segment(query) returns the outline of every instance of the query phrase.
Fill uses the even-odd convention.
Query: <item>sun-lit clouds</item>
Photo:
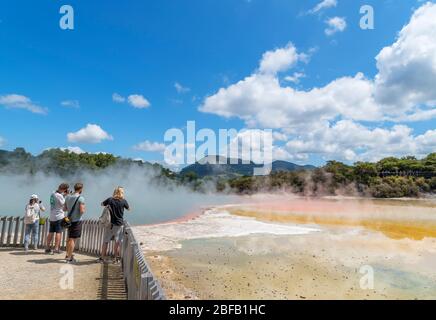
[[[80,104],[79,101],[75,100],[66,100],[61,102],[61,106],[71,108],[78,109],[80,108]]]
[[[336,0],[324,0],[320,2],[319,2],[315,7],[307,12],[310,14],[316,14],[321,12],[326,9],[330,8],[335,7],[338,5],[338,1]]]
[[[105,140],[113,140],[113,137],[110,135],[99,126],[94,124],[89,124],[85,127],[76,132],[68,133],[67,137],[69,142],[74,143],[85,143],[94,144],[103,142]]]
[[[430,118],[435,116],[436,96],[436,4],[428,3],[421,7],[414,13],[410,22],[401,31],[396,42],[392,45],[384,48],[376,58],[379,72],[375,80],[375,96],[378,102],[384,105],[390,113],[400,115],[406,113],[412,115],[416,113],[418,108],[422,108],[421,117],[425,118],[425,114]]]
[[[0,147],[3,147],[6,143],[6,139],[0,136]]]
[[[163,153],[164,152],[166,147],[165,144],[156,142],[151,142],[147,140],[145,141],[140,143],[134,146],[133,148],[138,151],[153,152]]]
[[[127,102],[127,103],[135,108],[140,109],[144,109],[148,108],[152,105],[151,104],[143,95],[139,94],[133,94],[128,96],[127,98],[117,93],[113,93],[112,98],[113,102],[121,104]]]
[[[334,17],[327,20],[326,19],[327,28],[325,29],[325,33],[327,36],[331,36],[335,34],[336,33],[345,31],[347,24],[346,19],[343,17]]]
[[[0,95],[0,105],[8,109],[21,109],[29,111],[33,113],[40,114],[44,114],[44,115],[48,113],[48,108],[42,107],[35,103],[29,98],[25,96],[17,94],[8,94],[6,95]]]
[[[143,109],[147,108],[151,106],[150,102],[143,96],[142,95],[134,94],[135,95],[130,95],[128,98],[128,103],[135,108],[142,109]]]
[[[382,128],[377,128],[371,129],[350,120],[342,120],[333,125],[325,122],[316,129],[306,133],[301,133],[298,138],[289,141],[286,145],[286,150],[296,154],[308,155],[309,154],[318,154],[327,158],[331,157],[348,161],[368,160],[372,161],[389,156],[404,156],[412,154],[419,156],[424,156],[436,150],[436,130],[428,131],[422,135],[414,136],[412,128],[402,125],[396,125],[390,129]]]
[[[288,70],[295,65],[298,61],[308,62],[309,56],[304,53],[298,53],[296,47],[292,43],[288,43],[285,48],[278,48],[274,50],[264,53],[262,58],[260,62],[259,71],[260,74],[269,74],[274,75],[280,72]]]
[[[181,84],[178,82],[177,81],[174,85],[175,89],[176,89],[177,93],[182,94],[190,92],[192,90],[188,87],[186,87]]]
[[[381,115],[371,96],[373,88],[370,81],[361,74],[351,77],[340,78],[321,88],[317,88],[307,91],[300,91],[290,87],[283,87],[276,76],[258,74],[254,74],[227,88],[222,88],[214,96],[207,97],[200,109],[203,112],[216,114],[227,118],[238,117],[244,120],[249,127],[260,127],[277,129],[317,123],[320,119],[332,120],[341,115],[345,117],[360,120],[378,120]]]
[[[415,12],[408,25],[403,28],[394,44],[383,49],[377,57],[378,74],[373,78],[369,78],[359,71],[353,76],[342,76],[321,87],[315,87],[304,90],[297,89],[282,82],[278,73],[288,71],[297,66],[299,61],[297,49],[288,45],[281,50],[277,49],[266,53],[259,64],[259,68],[239,82],[220,89],[214,94],[205,99],[198,110],[227,118],[241,118],[248,128],[272,128],[284,133],[289,137],[289,143],[277,150],[283,156],[287,154],[291,157],[306,157],[310,155],[318,155],[349,160],[368,159],[376,159],[390,154],[394,155],[411,154],[419,155],[436,150],[434,143],[434,131],[429,131],[417,136],[404,122],[428,120],[436,117],[436,92],[433,87],[436,82],[436,4],[429,3],[424,5]],[[283,79],[293,84],[294,77],[289,76]],[[391,125],[386,120],[397,124]]]

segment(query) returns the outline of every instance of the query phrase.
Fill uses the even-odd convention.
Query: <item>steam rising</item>
[[[110,197],[117,186],[125,187],[126,199],[130,205],[132,210],[126,214],[127,220],[133,224],[153,224],[178,219],[190,213],[198,211],[201,207],[217,205],[231,201],[233,197],[222,195],[210,195],[195,193],[189,189],[169,182],[163,183],[154,171],[142,168],[131,167],[127,169],[109,169],[98,172],[87,172],[67,179],[54,175],[39,173],[32,175],[0,175],[0,192],[2,199],[0,206],[0,215],[19,216],[24,215],[24,208],[28,201],[31,194],[37,193],[48,211],[42,216],[48,216],[50,194],[63,182],[68,182],[72,188],[75,182],[84,182],[84,195],[87,207],[86,218],[98,218],[102,212],[101,202]]]

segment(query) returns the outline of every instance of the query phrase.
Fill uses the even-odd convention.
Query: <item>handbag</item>
[[[80,195],[79,195],[76,200],[67,217],[63,218],[62,222],[61,220],[61,225],[62,227],[67,229],[71,227],[72,223],[71,221],[71,217],[78,202],[80,198]]]

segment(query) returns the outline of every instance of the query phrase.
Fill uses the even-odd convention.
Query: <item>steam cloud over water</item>
[[[48,210],[50,194],[63,182],[69,183],[72,188],[76,182],[82,182],[85,186],[83,194],[86,200],[87,210],[86,214],[87,218],[98,218],[102,212],[101,202],[112,195],[113,191],[117,186],[125,187],[126,197],[132,209],[126,216],[128,221],[135,225],[160,223],[180,218],[198,210],[202,207],[222,204],[234,200],[234,197],[222,195],[208,195],[196,193],[185,187],[165,184],[157,182],[156,175],[152,170],[146,170],[135,168],[128,169],[112,169],[94,173],[85,173],[74,178],[64,178],[54,175],[48,175],[40,173],[33,175],[0,175],[0,193],[2,199],[0,205],[0,215],[17,216],[24,215],[24,209],[31,194],[38,194]],[[43,215],[48,217],[48,211]]]

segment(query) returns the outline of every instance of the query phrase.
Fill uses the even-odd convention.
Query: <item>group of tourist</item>
[[[70,188],[68,184],[64,183],[59,186],[57,190],[51,194],[50,204],[49,232],[47,237],[45,253],[50,255],[61,254],[61,237],[65,228],[68,233],[65,259],[67,263],[75,263],[74,250],[76,246],[76,242],[81,238],[83,222],[86,210],[85,201],[83,194],[84,187],[82,183],[75,183],[74,190],[70,192]],[[114,263],[120,263],[120,258],[121,244],[123,236],[124,214],[125,209],[130,210],[128,202],[125,199],[123,187],[117,187],[114,192],[113,196],[103,201],[101,205],[106,208],[110,215],[110,222],[105,225],[103,244],[100,257],[98,262],[105,262],[108,246],[111,241],[115,241],[114,252]],[[34,194],[30,198],[29,202],[26,207],[24,220],[25,226],[25,232],[24,243],[25,251],[28,252],[31,242],[33,245],[32,249],[36,250],[38,242],[39,230],[41,223],[41,213],[46,211],[46,209],[40,200],[38,196]],[[54,239],[54,247],[51,245]]]

